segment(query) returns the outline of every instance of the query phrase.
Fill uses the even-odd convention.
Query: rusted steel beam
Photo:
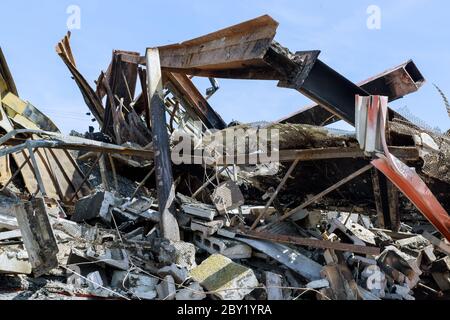
[[[421,88],[425,81],[423,76],[413,61],[409,61],[362,82],[358,84],[362,89],[373,95],[378,95],[387,96],[390,102],[397,100],[409,94],[417,91]],[[323,126],[336,122],[340,119],[326,109],[318,105],[314,105],[306,107],[299,111],[282,119],[278,120],[279,123],[298,123]]]
[[[302,246],[323,249],[329,249],[346,252],[351,252],[360,254],[377,256],[381,253],[380,249],[376,247],[363,246],[338,242],[334,242],[328,241],[303,238],[284,235],[280,235],[272,234],[265,232],[247,231],[243,231],[240,235],[262,240],[273,241],[273,242],[289,244]]]
[[[380,158],[372,162],[375,167],[379,170],[394,184],[400,189],[403,193],[422,213],[428,220],[446,239],[450,241],[450,217],[446,211],[441,205],[422,179],[418,176],[416,172],[399,161],[395,164],[397,167],[390,163],[390,161],[385,158]]]

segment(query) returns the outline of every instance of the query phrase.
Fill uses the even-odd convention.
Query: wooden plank
[[[159,47],[161,66],[165,71],[219,78],[240,77],[264,79],[279,79],[276,72],[264,62],[264,58],[275,36],[278,23],[270,17],[266,15],[261,17],[182,43]]]
[[[148,76],[147,86],[153,136],[153,141],[155,153],[155,162],[157,186],[159,206],[161,214],[161,226],[163,237],[175,242],[180,241],[180,233],[178,224],[174,211],[175,189],[172,173],[172,165],[170,151],[169,138],[166,123],[166,109],[164,104],[163,87],[159,53],[157,48],[148,48],[146,53],[147,59],[147,78]]]

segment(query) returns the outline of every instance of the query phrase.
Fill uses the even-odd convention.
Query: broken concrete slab
[[[97,261],[118,269],[123,270],[128,270],[130,266],[129,256],[126,250],[118,248],[106,248],[102,246],[89,246],[85,252],[79,250],[71,249],[74,253],[91,261]]]
[[[0,273],[13,274],[32,274],[32,265],[28,260],[28,256],[26,252],[18,250],[10,251],[3,251],[2,252],[0,248]]]
[[[191,204],[183,204],[182,206],[182,210],[187,214],[200,218],[210,221],[213,221],[214,219],[218,214],[217,210],[212,206],[204,204],[200,204],[194,203],[196,204],[189,203]]]
[[[191,276],[193,280],[198,282],[212,294],[223,300],[241,300],[247,295],[251,293],[259,284],[259,283],[253,271],[243,266],[233,262],[232,260],[221,255],[215,254],[204,260],[202,264],[191,271]]]
[[[382,254],[377,258],[378,264],[383,271],[384,272],[395,280],[401,285],[405,283],[412,289],[417,285],[420,279],[422,272],[420,268],[420,263],[417,258],[409,255],[399,250],[393,246],[387,246]]]

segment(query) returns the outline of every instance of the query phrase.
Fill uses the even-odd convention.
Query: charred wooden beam
[[[161,67],[163,71],[206,77],[242,79],[281,80],[279,73],[263,60],[276,34],[278,23],[269,16],[265,15],[258,18],[235,25],[201,37],[177,44],[159,47],[161,62]],[[127,62],[142,65],[146,65],[146,58],[127,54],[123,54],[122,59]]]
[[[103,126],[103,124],[105,113],[102,103],[100,99],[95,92],[90,86],[86,80],[77,69],[70,45],[70,32],[56,45],[56,51],[68,68],[72,75],[79,88],[88,107],[100,125]]]
[[[159,207],[161,214],[161,226],[163,237],[176,242],[180,240],[180,233],[177,220],[174,211],[175,189],[172,172],[172,164],[170,154],[169,138],[167,129],[166,110],[164,102],[163,87],[159,53],[157,48],[149,48],[147,51],[147,76],[148,78],[147,85],[152,127],[154,149],[158,151],[155,154],[155,162]]]

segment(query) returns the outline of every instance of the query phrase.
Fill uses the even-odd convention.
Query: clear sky
[[[68,70],[54,51],[55,44],[67,33],[67,7],[77,5],[81,10],[81,28],[72,32],[72,46],[79,70],[92,84],[102,70],[107,68],[113,49],[138,51],[143,54],[146,47],[181,42],[268,13],[280,23],[276,39],[293,51],[316,49],[322,50],[321,59],[354,82],[363,80],[412,58],[429,82],[419,91],[391,105],[396,108],[407,106],[411,112],[429,124],[445,131],[450,128],[450,121],[441,98],[431,83],[435,83],[450,97],[450,2],[446,0],[347,0],[343,1],[321,0],[271,0],[210,1],[140,0],[121,1],[79,0],[45,0],[39,1],[1,0],[0,31],[0,42],[8,61],[21,96],[49,115],[65,133],[73,129],[84,132],[90,124],[90,118],[85,115],[88,110],[75,83],[70,77]],[[249,122],[276,120],[311,103],[294,90],[276,88],[275,82],[220,80],[221,90],[211,99],[211,103],[227,122],[234,120]],[[367,26],[367,7],[377,5],[381,11],[381,29],[370,30]]]

